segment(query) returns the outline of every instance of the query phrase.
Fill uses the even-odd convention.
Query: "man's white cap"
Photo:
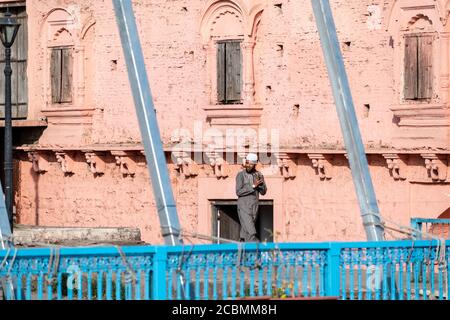
[[[249,153],[246,158],[246,160],[252,163],[256,164],[258,162],[258,158],[257,154],[251,153]]]

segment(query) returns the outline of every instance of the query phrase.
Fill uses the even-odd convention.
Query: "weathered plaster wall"
[[[141,229],[144,241],[160,243],[159,224],[147,171],[144,167],[138,167],[134,177],[123,177],[112,158],[108,160],[107,167],[103,176],[94,177],[88,170],[82,158],[78,158],[72,175],[64,175],[58,163],[51,163],[46,174],[38,174],[33,171],[29,162],[22,161],[20,171],[21,175],[19,198],[20,223],[50,226],[68,226],[137,227]],[[286,181],[277,175],[266,175],[269,191],[263,199],[274,201],[274,223],[276,238],[281,241],[361,240],[365,238],[350,172],[344,156],[337,156],[334,160],[333,176],[331,180],[321,180],[311,166],[308,158],[302,157],[298,160],[297,175],[295,179]],[[394,181],[386,168],[384,159],[376,155],[369,157],[372,175],[381,213],[387,219],[407,226],[411,217],[436,218],[448,208],[449,185],[432,185],[414,184],[409,181]],[[239,166],[230,167],[230,177],[224,180],[218,180],[207,166],[201,168],[199,177],[186,178],[175,171],[173,165],[169,166],[182,227],[189,231],[208,235],[211,231],[211,213],[210,200],[234,200],[234,178],[239,170]]]
[[[285,234],[287,239],[294,239],[301,240],[305,239],[320,241],[325,239],[362,240],[365,236],[350,170],[344,157],[339,156],[334,158],[333,178],[328,181],[321,181],[315,174],[314,170],[310,165],[310,161],[305,158],[299,159],[298,175],[296,179],[285,183],[283,187],[283,199],[285,219]],[[450,188],[446,185],[430,185],[414,184],[409,181],[394,181],[385,165],[385,160],[380,156],[369,156],[370,169],[381,215],[387,220],[408,226],[412,217],[419,217],[436,218],[449,206],[448,195]]]
[[[283,1],[281,10],[268,2],[257,31],[257,47],[255,51],[256,95],[264,108],[262,126],[266,128],[284,129],[280,131],[282,144],[288,146],[328,146],[342,140],[324,66],[312,11],[307,1]],[[207,73],[206,54],[201,42],[199,28],[204,1],[151,1],[135,1],[135,9],[152,89],[164,140],[168,142],[175,129],[186,126],[192,132],[194,120],[204,121],[205,116],[201,108],[209,104],[205,93]],[[95,21],[94,62],[89,68],[94,68],[95,108],[103,111],[95,118],[91,136],[82,141],[86,143],[104,143],[140,141],[114,15],[111,1],[83,1],[73,2],[68,1],[29,1],[30,35],[31,52],[30,70],[31,110],[38,111],[46,104],[42,76],[45,57],[45,47],[42,34],[47,13],[56,8],[68,9],[80,14],[75,27],[81,29],[91,20]],[[367,24],[367,2],[355,1],[351,5],[347,2],[333,2],[338,32],[342,42],[351,42],[350,46],[343,49],[364,139],[368,146],[391,145],[392,130],[396,127],[392,124],[392,112],[388,109],[393,100],[392,87],[393,48],[389,46],[389,35],[384,29],[370,30]],[[363,118],[364,104],[370,104],[370,117]],[[81,37],[78,30],[74,30],[73,38]],[[71,130],[64,127],[58,135]],[[278,45],[283,45],[283,52],[279,51]],[[60,143],[71,143],[70,138]],[[52,136],[44,143],[51,143]]]

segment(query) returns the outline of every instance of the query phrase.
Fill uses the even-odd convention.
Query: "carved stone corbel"
[[[448,162],[447,157],[441,156],[434,154],[421,154],[421,156],[425,161],[425,166],[428,173],[428,177],[432,179],[433,182],[443,182],[447,180]]]
[[[214,151],[215,152],[210,152],[206,154],[208,158],[214,174],[218,179],[222,179],[221,178],[225,179],[229,177],[229,174],[227,168],[227,164],[226,162],[220,154]]]
[[[69,154],[65,152],[55,151],[55,155],[58,163],[59,163],[64,174],[73,174],[74,172],[74,165],[75,161],[74,160]]]
[[[275,156],[277,160],[277,166],[278,166],[280,170],[280,174],[287,180],[291,179],[295,179],[296,175],[296,171],[295,173],[296,168],[294,162],[288,154],[284,153],[276,153]]]
[[[49,161],[42,156],[39,152],[28,152],[28,158],[32,163],[32,165],[33,171],[39,174],[43,174],[49,170]]]
[[[104,155],[100,153],[91,151],[85,153],[86,161],[89,167],[90,172],[94,174],[95,175],[101,175],[105,173],[106,168],[106,164],[104,160]]]
[[[198,176],[199,172],[198,166],[197,165],[192,159],[189,153],[185,152],[183,152],[175,151],[173,154],[175,166],[175,170],[176,170],[187,178]]]
[[[333,166],[329,159],[324,155],[322,154],[308,154],[308,158],[312,160],[312,164],[315,169],[321,180],[328,180],[332,179],[333,170]]]
[[[139,153],[137,157],[135,158],[137,159],[136,162],[137,166],[142,167],[146,167],[146,160],[147,160],[145,155],[145,151],[144,150],[137,152]]]
[[[125,176],[134,176],[136,172],[137,163],[135,161],[132,156],[129,152],[121,151],[111,151],[111,154],[115,157],[116,163],[119,167],[120,169],[120,173]]]
[[[386,160],[388,169],[389,169],[391,175],[396,181],[401,180],[406,180],[407,178],[407,169],[408,167],[405,161],[397,154],[383,154],[383,156]]]

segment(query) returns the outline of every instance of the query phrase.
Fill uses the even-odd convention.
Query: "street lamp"
[[[12,140],[12,128],[11,83],[12,68],[11,67],[11,48],[17,35],[20,25],[17,20],[11,17],[11,14],[8,10],[1,19],[0,17],[0,39],[5,48],[5,68],[4,72],[5,76],[5,124],[4,147],[4,154],[5,160],[4,164],[5,178],[5,202],[11,228],[11,232],[13,229],[13,159],[12,155],[13,151]]]

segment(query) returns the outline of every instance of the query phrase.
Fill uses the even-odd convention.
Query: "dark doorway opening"
[[[212,207],[212,233],[214,237],[216,237],[236,241],[240,241],[240,226],[237,208],[237,200],[222,201],[211,201]],[[273,201],[260,201],[258,218],[256,222],[257,236],[262,241],[273,242]],[[222,241],[216,240],[215,243],[227,243]]]

